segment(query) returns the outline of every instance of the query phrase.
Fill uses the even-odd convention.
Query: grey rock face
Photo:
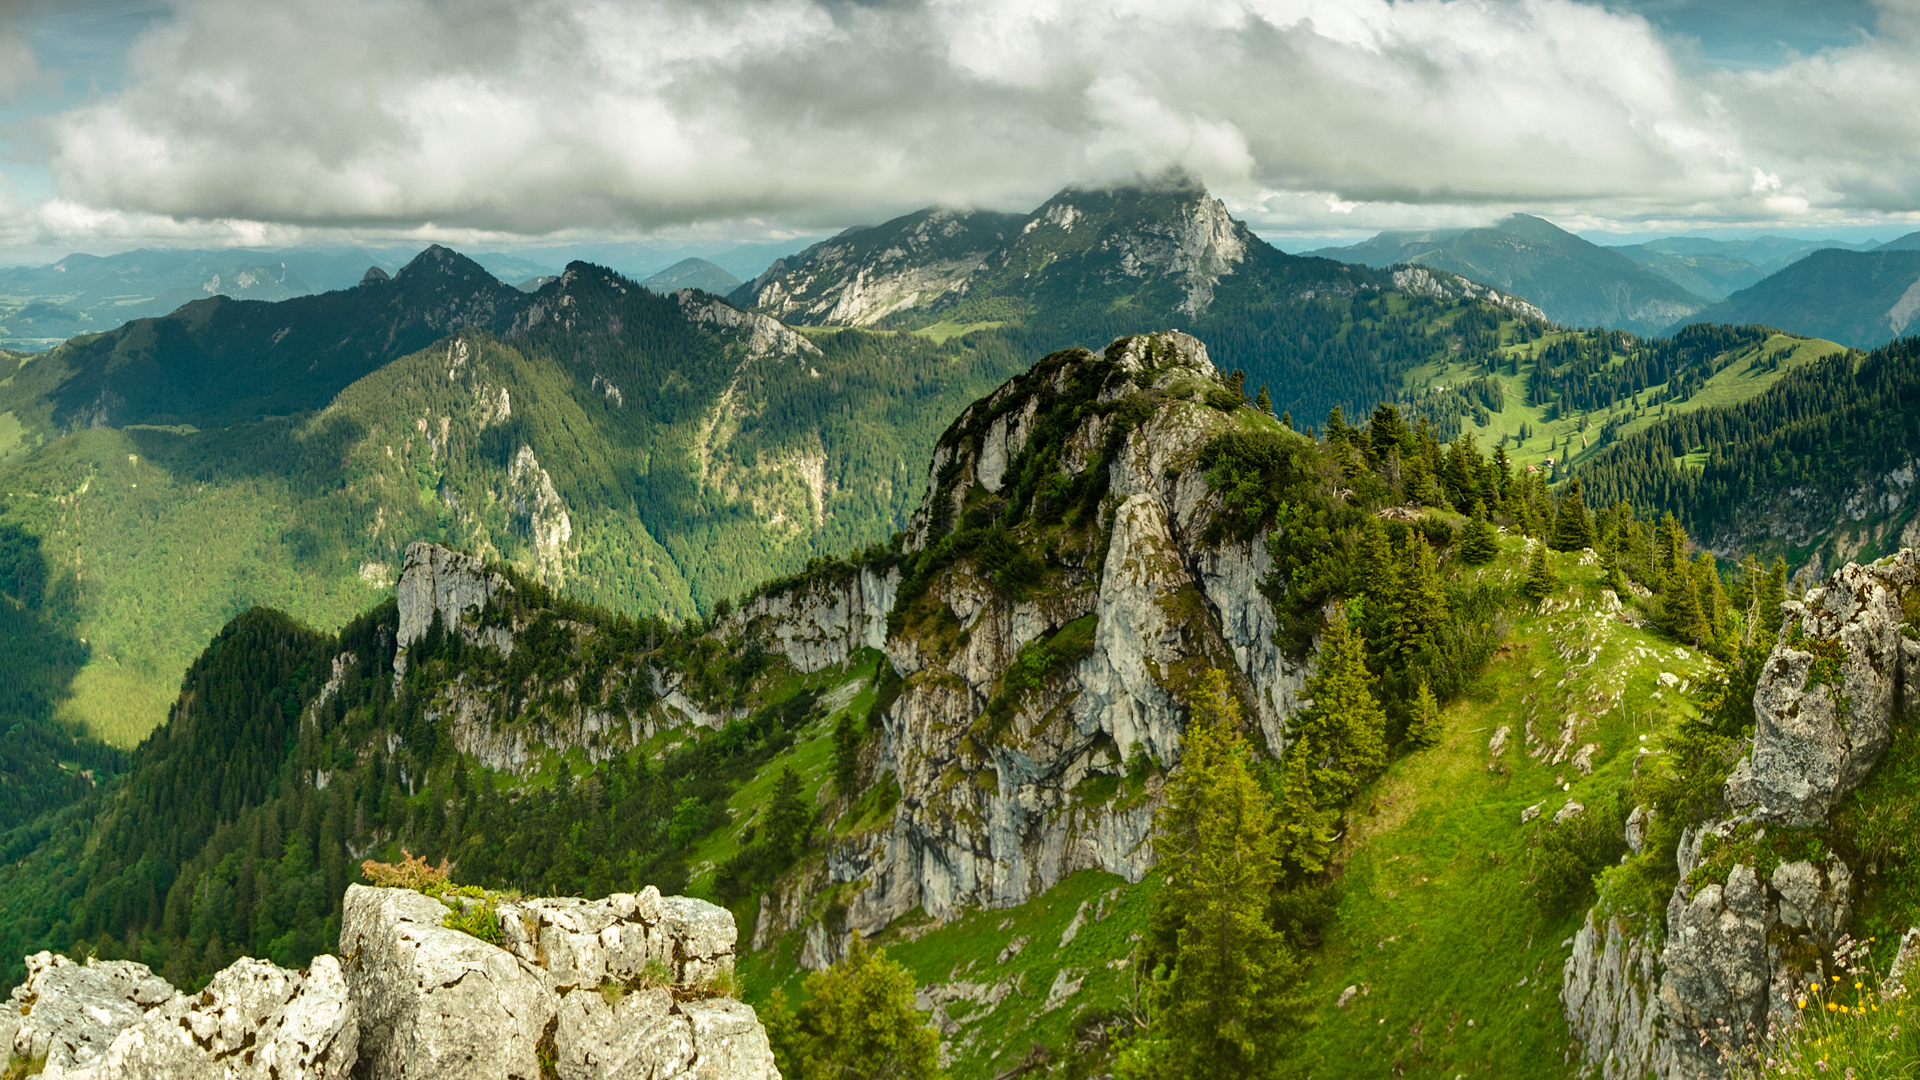
[[[243,958],[216,975],[201,995],[178,995],[123,1032],[115,1039],[99,1072],[102,1080],[330,1080],[348,1076],[357,1060],[359,1025],[339,962],[333,956],[319,956],[305,973],[285,970],[267,961]]]
[[[887,613],[892,609],[900,579],[897,568],[880,574],[865,566],[841,580],[811,580],[775,595],[761,595],[742,605],[729,621],[730,628],[758,633],[768,639],[768,649],[784,656],[801,672],[813,673],[845,662],[861,648],[883,649],[885,645]]]
[[[139,1023],[149,1010],[177,996],[173,987],[141,964],[128,961],[87,961],[84,965],[45,951],[26,958],[27,978],[0,1012],[0,1035],[12,1027],[11,1053],[24,1058],[45,1058],[45,1077],[95,1077],[113,1041],[125,1030]]]
[[[503,577],[486,571],[482,560],[433,543],[416,541],[408,545],[402,574],[396,589],[399,624],[396,672],[404,674],[406,648],[426,636],[436,611],[448,632],[460,631],[468,644],[483,644],[509,655],[513,647],[512,635],[505,628],[469,626],[466,620],[469,613],[478,614],[494,596],[512,591],[512,585]]]
[[[555,1002],[541,970],[505,951],[441,924],[449,910],[438,901],[407,890],[363,887],[350,885],[344,904],[341,940],[348,986],[362,1022],[361,1051],[373,1080],[393,1078],[522,1077],[532,1080],[540,1074],[536,1049],[555,1011]]]
[[[941,572],[929,589],[958,624],[958,639],[943,641],[908,630],[884,641],[889,660],[907,683],[884,719],[878,765],[901,786],[900,808],[888,827],[834,842],[821,874],[763,902],[756,937],[805,928],[812,908],[801,894],[853,882],[845,929],[871,934],[917,906],[938,919],[965,906],[1015,905],[1077,870],[1095,868],[1139,881],[1156,861],[1149,838],[1159,781],[1150,779],[1142,797],[1089,802],[1075,792],[1088,777],[1123,775],[1136,752],[1169,769],[1179,761],[1186,711],[1177,689],[1209,668],[1226,670],[1273,750],[1285,746],[1285,717],[1300,707],[1306,665],[1283,654],[1273,640],[1278,621],[1262,588],[1273,569],[1264,540],[1206,542],[1219,502],[1196,463],[1201,449],[1234,421],[1203,401],[1204,382],[1217,374],[1202,344],[1188,335],[1169,333],[1124,339],[1101,358],[1074,359],[1007,384],[964,414],[933,454],[928,495],[908,529],[910,552],[930,545],[935,522],[957,513],[972,486],[1004,491],[1042,416],[1083,371],[1111,371],[1093,393],[1108,403],[1148,385],[1171,394],[1108,452],[1112,418],[1088,409],[1059,445],[1059,471],[1072,478],[1102,460],[1107,470],[1106,549],[1063,552],[1060,586],[1021,601],[1007,597],[970,558]],[[1092,649],[1022,696],[991,739],[968,738],[999,688],[1001,676],[1029,644],[1090,616]],[[809,960],[827,963],[841,934],[808,930]]]
[[[688,897],[663,897],[651,886],[637,894],[616,894],[595,902],[572,898],[547,898],[498,905],[504,947],[520,958],[545,970],[549,984],[556,988],[597,987],[604,982],[669,981],[680,985],[705,983],[734,970],[737,930],[730,910]]]
[[[307,973],[288,971],[261,960],[243,959],[217,974],[201,994],[183,995],[143,965],[126,961],[77,963],[42,952],[28,959],[29,978],[0,1013],[0,1032],[13,1034],[6,1048],[22,1058],[45,1057],[44,1077],[77,1080],[324,1080],[346,1076],[356,1063],[358,1024],[338,962],[331,956],[318,957]]]
[[[1676,856],[1681,880],[1668,904],[1663,948],[1655,965],[1636,934],[1623,956],[1641,947],[1639,989],[1658,982],[1659,1018],[1648,1018],[1643,996],[1625,989],[1610,941],[1596,954],[1600,931],[1589,933],[1566,968],[1562,995],[1569,1021],[1608,1076],[1654,1072],[1663,1078],[1720,1076],[1720,1048],[1741,1046],[1796,1020],[1795,991],[1826,965],[1851,918],[1853,871],[1836,856],[1819,865],[1803,860],[1779,863],[1763,879],[1738,845],[1765,841],[1767,830],[1824,827],[1835,806],[1865,779],[1888,745],[1902,689],[1920,672],[1920,644],[1905,637],[1902,598],[1920,584],[1920,558],[1910,549],[1877,564],[1843,566],[1801,603],[1789,603],[1781,637],[1765,665],[1755,696],[1757,722],[1751,749],[1726,782],[1725,795],[1737,816],[1687,831]],[[1708,846],[1730,847],[1736,857],[1724,881],[1696,879],[1696,868],[1714,864]],[[1629,823],[1629,841],[1644,834],[1645,820]]]
[[[1909,548],[1887,563],[1864,566],[1849,564],[1836,571],[1825,587],[1809,591],[1803,603],[1790,603],[1781,638],[1767,662],[1755,696],[1756,728],[1752,751],[1726,783],[1728,803],[1755,820],[1802,826],[1823,824],[1838,800],[1860,783],[1889,744],[1897,689],[1920,675],[1920,644],[1902,635],[1901,597],[1920,581],[1920,558]]]
[[[539,1077],[539,1045],[550,1038],[557,1071],[568,1080],[638,1077],[667,1080],[778,1080],[766,1034],[749,1006],[725,998],[676,1002],[670,988],[698,985],[732,970],[736,931],[731,913],[696,899],[660,896],[654,889],[592,901],[549,897],[497,906],[505,949],[440,925],[449,910],[442,902],[405,890],[350,886],[341,930],[349,984],[362,1018],[361,1051],[371,1078]]]
[[[1570,1027],[1585,1048],[1587,1059],[1599,1066],[1603,1080],[1638,1080],[1651,1072],[1664,1076],[1672,1069],[1672,1048],[1664,1038],[1664,1020],[1658,996],[1661,972],[1657,949],[1650,944],[1645,928],[1633,926],[1621,920],[1592,913],[1575,937],[1573,951],[1563,968],[1562,997]]]

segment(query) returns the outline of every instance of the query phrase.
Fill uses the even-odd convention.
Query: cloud
[[[41,217],[50,231],[99,213],[121,223],[202,222],[226,232],[250,222],[288,228],[463,229],[526,235],[571,229],[655,228],[739,217],[824,226],[939,201],[1026,208],[1060,186],[1185,165],[1269,228],[1445,223],[1524,208],[1604,222],[1920,212],[1920,77],[1906,61],[1919,41],[1912,3],[1889,8],[1881,36],[1759,72],[1687,71],[1645,19],[1569,0],[907,0],[867,5],[846,0],[477,0],[331,0],[325,4],[184,0],[133,46],[125,87],[51,119],[51,167],[64,210]]]

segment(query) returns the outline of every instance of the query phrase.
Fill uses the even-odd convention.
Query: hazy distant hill
[[[665,293],[685,288],[694,288],[723,297],[742,285],[742,280],[721,267],[705,259],[695,257],[683,260],[641,281],[641,285],[656,292]]]
[[[1443,269],[1521,296],[1539,306],[1550,319],[1570,326],[1603,326],[1650,334],[1708,305],[1710,301],[1618,252],[1588,242],[1537,217],[1516,213],[1488,228],[1382,233],[1360,244],[1305,253],[1382,268],[1403,263]]]
[[[1825,250],[1814,253],[1720,303],[1692,314],[1673,328],[1695,322],[1760,323],[1861,348],[1871,348],[1920,329],[1920,249],[1890,247],[1868,252]]]
[[[1814,252],[1827,249],[1874,250],[1877,245],[1872,241],[1856,244],[1832,239],[1818,240],[1767,236],[1743,240],[1720,240],[1701,237],[1672,237],[1612,248],[1698,294],[1717,301],[1738,290],[1758,283],[1761,279]]]

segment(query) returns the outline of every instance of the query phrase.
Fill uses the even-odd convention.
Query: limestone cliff
[[[1907,706],[1905,689],[1920,672],[1920,643],[1909,637],[1908,605],[1920,591],[1920,555],[1909,549],[1872,565],[1845,565],[1801,601],[1788,603],[1782,632],[1763,669],[1754,700],[1757,724],[1749,748],[1724,785],[1727,816],[1688,831],[1677,853],[1678,882],[1660,926],[1633,925],[1597,909],[1579,933],[1563,974],[1562,997],[1572,1029],[1607,1080],[1655,1074],[1663,1078],[1719,1076],[1722,1048],[1739,1048],[1795,1020],[1795,988],[1825,976],[1851,917],[1854,870],[1826,846],[1804,843],[1823,835],[1840,800],[1862,783],[1884,752]]]
[[[831,891],[845,901],[845,927],[871,934],[916,907],[938,920],[970,907],[1016,905],[1075,871],[1094,867],[1138,881],[1155,863],[1149,838],[1161,777],[1180,758],[1184,688],[1209,667],[1228,670],[1270,750],[1279,752],[1304,679],[1304,665],[1274,645],[1275,614],[1262,588],[1272,569],[1263,540],[1207,539],[1220,506],[1199,457],[1219,434],[1251,425],[1279,439],[1296,438],[1225,391],[1200,341],[1169,332],[1122,339],[1099,355],[1078,349],[1056,354],[971,407],[953,424],[932,455],[928,491],[904,544],[908,562],[884,639],[885,653],[904,684],[882,720],[873,762],[879,781],[899,785],[898,809],[883,827],[832,841],[827,856],[765,902],[755,937],[810,926],[809,962],[830,960],[832,941],[813,920],[809,898]],[[761,601],[762,613],[831,612],[826,632],[776,630],[770,637],[801,667],[834,661],[854,639],[874,644],[879,628],[870,606],[862,632],[837,598]],[[874,595],[865,580],[844,595]]]

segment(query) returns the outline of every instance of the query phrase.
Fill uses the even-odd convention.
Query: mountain
[[[1916,231],[1887,242],[1873,249],[1877,251],[1904,250],[1913,250],[1920,249],[1920,231]]]
[[[0,875],[0,957],[51,947],[105,961],[136,957],[190,990],[246,954],[297,970],[341,946],[360,858],[448,860],[468,926],[535,908],[501,891],[624,899],[650,885],[728,905],[740,931],[738,993],[758,1007],[844,955],[855,930],[907,967],[956,1080],[1004,1076],[1010,1060],[1105,1073],[1141,994],[1136,968],[1177,964],[1194,938],[1169,929],[1188,916],[1161,838],[1193,776],[1199,724],[1225,726],[1268,844],[1249,929],[1283,943],[1303,1023],[1260,1047],[1283,1075],[1566,1075],[1616,1059],[1675,1080],[1726,1005],[1764,1007],[1767,985],[1806,985],[1842,896],[1880,971],[1920,912],[1903,884],[1920,864],[1905,830],[1913,733],[1896,705],[1914,653],[1901,634],[1916,582],[1913,556],[1842,568],[1802,604],[1766,610],[1778,579],[1688,556],[1685,532],[1613,508],[1591,516],[1577,498],[1387,406],[1318,440],[1287,429],[1222,376],[1197,338],[1165,332],[1052,353],[959,410],[924,460],[925,495],[898,539],[761,585],[709,623],[626,617],[561,596],[531,576],[426,542],[408,545],[396,590],[329,634],[267,609],[239,613],[188,665],[166,723],[134,752],[126,776],[10,835]],[[597,956],[615,945],[555,923],[532,959]],[[1780,824],[1778,840],[1723,824],[1730,806]],[[605,317],[576,295],[541,318]],[[1752,922],[1724,917],[1727,895],[1752,909]],[[1479,532],[1468,511],[1499,521],[1506,535]]]
[[[1410,264],[1448,271],[1523,297],[1539,306],[1549,320],[1572,326],[1604,326],[1651,334],[1707,306],[1710,301],[1615,250],[1597,246],[1536,217],[1516,213],[1487,228],[1382,233],[1360,244],[1305,253],[1376,267]]]
[[[910,309],[931,309],[960,289],[1025,220],[1021,215],[934,207],[880,225],[852,229],[785,259],[779,259],[751,282],[741,285],[731,298],[738,305],[799,325],[865,326]]]
[[[742,284],[741,280],[712,262],[697,257],[683,260],[641,281],[642,287],[665,293],[690,288],[722,296],[729,294]]]
[[[1920,444],[1920,342],[1910,336],[1862,356],[1851,352],[1833,354],[1795,368],[1761,394],[1661,419],[1598,449],[1579,463],[1578,471],[1591,492],[1609,501],[1625,499],[1652,512],[1673,512],[1701,542],[1724,556],[1750,552],[1790,557],[1804,580],[1817,581],[1845,561],[1870,561],[1920,544],[1920,490],[1913,485],[1914,447]]]
[[[1835,341],[1858,348],[1871,348],[1908,333],[1920,311],[1920,250],[1894,248],[1867,252],[1822,249],[1792,264],[1721,303],[1694,313],[1674,326],[1695,322],[1760,323]]]
[[[246,251],[211,252],[142,250],[106,257],[76,254],[48,266],[0,268],[0,341],[15,347],[41,349],[73,335],[110,329],[132,319],[163,314],[191,301],[216,296],[274,301],[316,291],[296,269],[268,254]]]
[[[1071,342],[1093,347],[1119,336],[1177,322],[1204,342],[1222,368],[1243,370],[1248,386],[1268,386],[1277,410],[1315,419],[1337,405],[1351,412],[1399,394],[1409,369],[1464,349],[1477,356],[1484,344],[1472,334],[1457,339],[1455,308],[1471,307],[1476,313],[1462,325],[1539,320],[1538,307],[1444,271],[1386,271],[1282,253],[1253,234],[1190,176],[1177,172],[1134,183],[1100,188],[1069,187],[1026,216],[931,208],[824,242],[778,263],[732,295],[735,305],[801,323],[902,329],[935,339],[994,331],[1046,349]]]
[[[1874,241],[1857,244],[1832,239],[1818,240],[1765,236],[1746,240],[1718,240],[1700,237],[1673,237],[1610,248],[1666,276],[1698,295],[1718,301],[1817,251],[1831,249],[1856,250],[1877,250]]]
[[[353,381],[455,329],[472,326],[504,330],[521,307],[522,297],[465,257],[434,245],[391,277],[375,269],[356,288],[273,303],[214,296],[194,301],[165,317],[135,320],[113,330],[84,337],[23,369],[0,394],[0,407],[48,436],[92,427],[158,423],[218,426],[319,408]]]
[[[550,586],[627,613],[691,618],[771,574],[884,539],[905,525],[919,492],[906,462],[923,455],[952,413],[1017,366],[1006,341],[945,342],[851,331],[810,341],[782,325],[689,290],[661,297],[603,269],[578,263],[531,295],[510,288],[446,248],[429,248],[390,279],[376,269],[356,288],[272,304],[216,299],[65,344],[40,357],[11,355],[0,381],[0,528],[14,528],[40,559],[35,595],[73,595],[45,632],[79,652],[41,703],[45,714],[130,746],[163,717],[180,669],[226,619],[264,603],[334,628],[392,586],[405,544],[426,536],[518,565]]]

